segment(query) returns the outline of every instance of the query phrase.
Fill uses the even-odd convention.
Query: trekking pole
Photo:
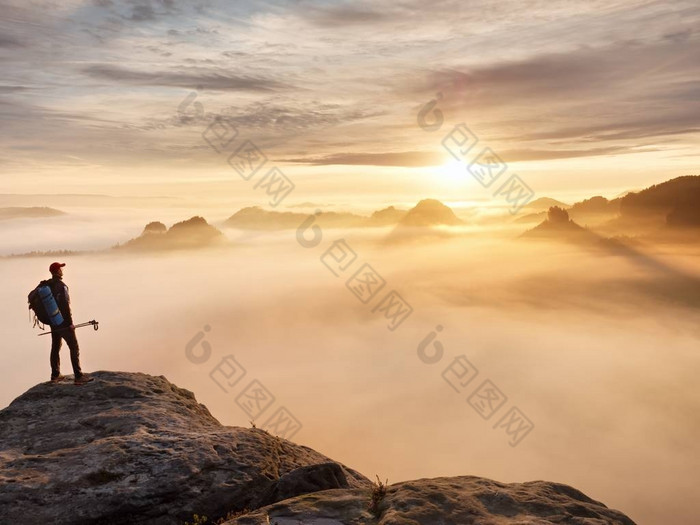
[[[92,325],[94,330],[97,331],[99,327],[99,323],[95,320],[92,320],[87,322],[76,325],[74,325],[74,328],[78,328],[86,326]],[[47,335],[54,332],[55,331],[59,331],[64,330],[70,328],[68,327],[64,327],[62,328],[58,328],[48,331],[37,334],[38,336]]]

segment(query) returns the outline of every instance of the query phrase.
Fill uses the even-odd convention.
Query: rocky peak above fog
[[[123,250],[141,250],[145,251],[164,250],[201,248],[218,245],[224,242],[225,238],[221,231],[211,225],[203,218],[198,215],[187,220],[176,223],[168,229],[164,224],[158,221],[152,221],[145,226],[142,234],[113,248]]]

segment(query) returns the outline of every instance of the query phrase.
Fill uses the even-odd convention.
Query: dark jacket
[[[52,292],[53,296],[57,303],[59,309],[64,320],[63,326],[68,326],[73,324],[72,314],[71,313],[69,291],[67,285],[63,282],[61,278],[57,276],[53,276],[48,282]]]

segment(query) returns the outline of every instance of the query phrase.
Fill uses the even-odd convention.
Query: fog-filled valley
[[[61,255],[76,322],[98,319],[100,330],[78,330],[83,369],[136,371],[164,376],[190,391],[224,424],[250,426],[251,418],[236,402],[238,393],[255,378],[302,423],[294,440],[389,481],[465,473],[508,481],[552,479],[575,486],[642,523],[664,523],[665,508],[674,507],[678,522],[691,523],[700,454],[698,442],[700,395],[693,387],[699,363],[697,315],[700,297],[700,248],[695,242],[661,243],[639,240],[624,246],[522,236],[531,226],[511,219],[477,225],[446,226],[410,229],[398,237],[394,226],[370,228],[322,228],[320,243],[311,230],[245,230],[220,227],[230,212],[206,217],[221,228],[224,242],[190,249],[116,251],[108,247],[138,236],[147,222],[157,219],[169,225],[188,218],[193,210],[143,209],[94,210],[68,208],[63,216],[10,219],[0,223],[5,255],[35,250],[95,250]],[[48,379],[48,342],[27,319],[26,294],[42,278],[53,256],[7,257],[1,260],[6,374],[0,393],[4,406],[28,386]],[[508,399],[492,417],[485,419],[466,399],[487,379]],[[356,296],[346,283],[367,262],[387,284],[370,298]],[[497,423],[511,407],[517,407],[535,426],[517,445]],[[389,292],[396,291],[412,311],[395,327],[378,306]],[[230,355],[248,373],[226,392],[217,381],[216,369]],[[457,357],[464,356],[479,372],[472,382],[456,389],[450,375]],[[260,427],[274,409],[269,409],[253,422]],[[212,351],[205,363],[194,359],[208,348]],[[68,374],[71,362],[63,351],[63,367]]]

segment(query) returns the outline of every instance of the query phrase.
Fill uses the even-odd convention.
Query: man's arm
[[[61,282],[57,287],[56,300],[65,323],[69,325],[73,325],[72,313],[70,306],[70,299],[69,295],[68,288],[65,284]]]
[[[64,284],[64,292],[66,312],[66,320],[72,327],[73,323],[72,314],[70,304],[70,300],[68,287]]]

